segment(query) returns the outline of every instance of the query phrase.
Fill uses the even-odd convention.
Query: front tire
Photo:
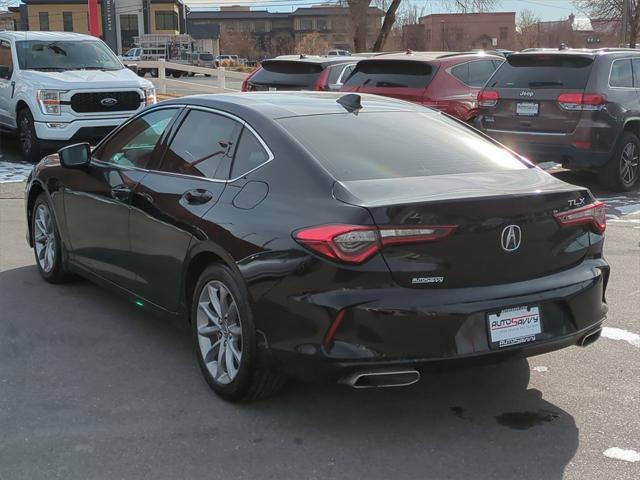
[[[33,241],[33,248],[37,266],[40,274],[45,281],[55,284],[62,283],[68,280],[69,276],[66,271],[63,248],[52,209],[45,194],[41,193],[35,201],[31,216]]]
[[[40,144],[40,140],[38,139],[33,117],[29,109],[23,108],[18,113],[17,118],[19,142],[23,159],[28,162],[35,163],[39,161],[42,157]]]
[[[618,147],[612,157],[602,168],[600,172],[601,183],[606,188],[616,191],[629,191],[637,185],[640,174],[640,142],[637,136],[633,133],[625,130]]]
[[[258,353],[256,332],[253,320],[247,292],[228,267],[218,264],[212,264],[201,274],[194,292],[191,311],[191,319],[199,367],[210,388],[225,400],[234,402],[259,399],[271,395],[280,389],[285,379],[267,366]]]

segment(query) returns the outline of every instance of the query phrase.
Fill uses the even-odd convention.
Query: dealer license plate
[[[488,325],[491,345],[492,348],[501,348],[535,341],[538,335],[542,333],[541,317],[539,307],[535,306],[524,306],[504,310],[487,316]]]
[[[532,102],[523,102],[516,104],[516,114],[520,116],[537,116],[539,112],[539,104]]]

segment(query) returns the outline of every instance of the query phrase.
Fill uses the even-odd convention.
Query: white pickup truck
[[[0,129],[17,132],[24,160],[37,162],[45,152],[68,144],[86,141],[94,144],[135,112],[156,101],[155,90],[152,83],[139,77],[132,71],[126,68],[106,44],[97,38],[82,34],[57,32],[24,32],[0,31]]]

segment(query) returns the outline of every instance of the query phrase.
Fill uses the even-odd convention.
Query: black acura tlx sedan
[[[463,363],[535,355],[573,345],[586,345],[598,339],[607,310],[604,296],[610,269],[602,255],[605,225],[605,207],[586,189],[562,182],[469,127],[437,111],[389,98],[349,94],[288,92],[195,96],[163,102],[141,112],[110,134],[92,151],[87,144],[72,145],[40,161],[29,179],[25,197],[29,243],[33,248],[42,278],[56,284],[74,272],[121,293],[141,307],[190,320],[199,364],[210,387],[227,400],[253,399],[275,392],[286,377],[344,383],[356,387],[408,385],[418,380],[422,369],[435,362]]]

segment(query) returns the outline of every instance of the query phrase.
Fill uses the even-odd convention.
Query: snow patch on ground
[[[614,340],[620,340],[625,341],[634,346],[640,348],[640,335],[633,333],[623,329],[608,327],[604,327],[602,330],[602,336]]]
[[[640,453],[633,450],[627,450],[615,447],[611,447],[604,451],[604,456],[614,459],[621,460],[629,462],[636,462],[640,461]]]
[[[546,372],[548,371],[548,367],[544,366],[535,366],[537,367],[533,367],[533,370],[537,372]]]

